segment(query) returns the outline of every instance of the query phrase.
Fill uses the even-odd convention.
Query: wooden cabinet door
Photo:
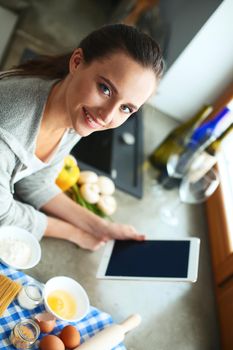
[[[221,330],[222,346],[222,350],[232,350],[233,348],[233,275],[231,279],[231,280],[227,282],[224,286],[220,287],[218,287],[218,291],[217,296],[218,302],[219,318]]]
[[[233,227],[232,222],[229,218],[228,212],[230,214],[230,218],[232,219],[233,207],[232,203],[226,203],[226,194],[231,192],[231,187],[228,182],[223,181],[223,178],[220,171],[224,165],[218,162],[219,174],[221,182],[219,187],[211,197],[206,202],[206,211],[208,222],[209,237],[215,283],[216,298],[220,325],[221,341],[221,350],[233,350],[233,243]],[[233,81],[215,103],[213,112],[209,117],[210,119],[220,111],[224,107],[233,100]],[[233,177],[227,172],[229,179]]]

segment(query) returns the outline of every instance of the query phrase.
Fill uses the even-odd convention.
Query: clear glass
[[[177,142],[179,146],[174,152],[170,154],[167,163],[167,176],[161,182],[156,184],[153,188],[153,193],[162,200],[165,194],[164,190],[169,183],[171,178],[181,179],[185,175],[188,170],[191,163],[194,157],[197,153],[198,148],[200,148],[200,144],[196,142],[189,140],[187,141],[180,138]]]
[[[203,202],[212,195],[218,186],[219,184],[219,178],[216,172],[213,168],[209,171],[202,177],[198,180],[197,181],[193,181],[193,179],[192,174],[187,174],[189,175],[185,176],[181,183],[179,191],[179,195],[181,202],[192,204],[202,203]]]
[[[15,326],[11,332],[10,339],[11,343],[18,349],[27,349],[31,348],[38,338],[40,333],[40,329],[37,323],[34,321],[30,319],[26,319],[22,321],[21,321],[15,325]]]
[[[200,173],[206,165],[206,158],[203,152],[206,147],[214,141],[215,136],[207,134],[208,138],[206,140],[202,140],[202,142],[198,142],[194,140],[189,140],[182,146],[185,147],[182,152],[175,152],[172,154],[170,156],[167,163],[167,171],[168,175],[161,183],[153,187],[153,192],[158,198],[162,199],[163,196],[165,196],[165,192],[162,190],[169,184],[170,178],[181,179],[187,174],[192,172],[196,174]],[[210,169],[216,162],[216,158],[212,156],[211,163],[206,171]]]
[[[41,285],[37,283],[31,283],[24,285],[20,292],[19,293],[17,298],[18,302],[22,308],[30,310],[33,309],[40,304],[43,300],[43,289]]]
[[[212,195],[217,188],[219,184],[219,178],[215,170],[211,169],[202,177],[198,181],[193,181],[193,177],[191,173],[189,173],[185,176],[183,178],[180,185],[179,190],[179,196],[177,200],[170,206],[165,206],[161,208],[160,214],[163,221],[172,226],[176,226],[178,223],[178,219],[176,214],[177,210],[181,203],[195,204],[204,202],[208,198]]]
[[[202,153],[202,152],[217,138],[213,135],[206,134],[206,139],[202,140],[202,142],[198,142],[194,140],[189,140],[185,146],[185,150],[181,153],[179,154],[175,153],[170,156],[168,160],[167,166],[167,170],[168,174],[170,177],[181,178],[190,171],[190,169],[193,163],[199,158]],[[201,167],[201,165],[199,162],[199,167]]]

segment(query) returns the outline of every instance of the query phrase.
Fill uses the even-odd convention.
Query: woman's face
[[[99,131],[118,127],[126,121],[130,115],[138,110],[152,94],[156,87],[156,80],[154,72],[151,69],[143,67],[124,53],[117,53],[101,60],[97,60],[88,65],[83,61],[82,49],[77,49],[73,54],[70,61],[70,73],[67,79],[67,86],[65,95],[65,99],[67,116],[71,125],[77,132],[80,136],[87,136],[95,131]]]

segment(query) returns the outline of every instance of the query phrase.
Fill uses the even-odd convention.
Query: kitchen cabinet
[[[210,245],[212,257],[212,261],[214,276],[217,307],[218,311],[221,340],[222,345],[221,350],[233,350],[233,253],[230,249],[229,240],[229,228],[225,219],[224,204],[224,198],[220,187],[213,196],[207,201],[206,205],[208,221]]]
[[[210,247],[211,251],[215,285],[216,299],[218,311],[221,338],[222,350],[233,350],[233,249],[232,245],[233,227],[227,217],[226,197],[224,194],[231,189],[224,187],[223,182],[213,195],[209,199],[206,203],[206,210],[208,222]],[[233,98],[233,81],[223,95],[216,101],[215,111],[219,111],[224,106]]]
[[[233,274],[229,283],[228,281],[225,285],[218,287],[217,298],[218,302],[219,314],[221,333],[222,345],[222,350],[232,350],[233,348],[233,328],[232,330],[233,324]]]

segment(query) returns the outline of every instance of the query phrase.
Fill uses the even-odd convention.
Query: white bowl
[[[14,226],[2,226],[0,229],[0,260],[6,265],[15,269],[23,270],[24,269],[28,269],[33,267],[38,264],[41,258],[41,248],[39,243],[35,237],[29,232],[21,228]],[[30,251],[30,255],[27,260],[24,254],[23,257],[24,252],[22,252],[22,265],[19,261],[20,255],[20,250],[16,250],[17,259],[15,264],[12,260],[13,251],[9,252],[10,251],[3,251],[3,243],[9,241],[15,242],[14,241],[25,243],[29,247]],[[11,245],[11,249],[13,249],[13,245]]]
[[[75,322],[79,321],[85,317],[89,310],[90,306],[89,299],[83,287],[77,282],[73,279],[69,277],[62,276],[58,276],[52,278],[46,282],[44,289],[44,302],[46,310],[52,314],[58,319],[65,321],[71,322]],[[67,292],[72,295],[76,302],[77,306],[77,311],[73,318],[71,319],[62,318],[62,317],[52,310],[48,304],[47,299],[50,293],[57,290],[62,290]]]

